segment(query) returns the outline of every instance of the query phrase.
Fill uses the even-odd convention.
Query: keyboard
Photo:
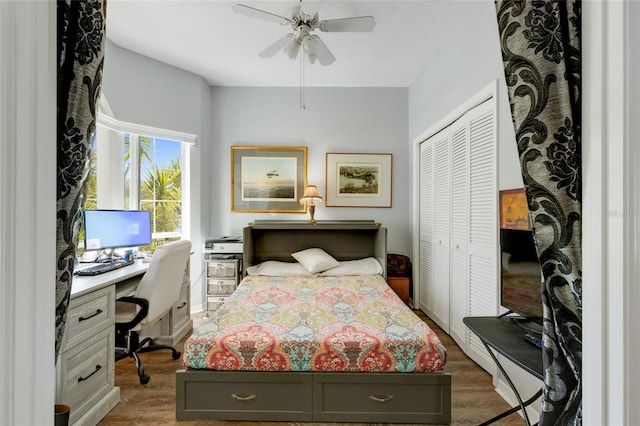
[[[111,271],[130,265],[134,264],[134,261],[129,261],[119,260],[111,262],[102,263],[78,270],[74,272],[74,275],[83,276],[92,276],[97,275]]]

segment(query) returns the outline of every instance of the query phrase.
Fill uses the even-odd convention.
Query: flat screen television
[[[542,315],[542,299],[541,295],[542,281],[541,269],[534,240],[534,236],[529,223],[529,217],[525,193],[523,189],[500,191],[500,206],[501,218],[500,223],[501,269],[501,305],[520,316],[539,322]]]
[[[541,270],[537,255],[532,232],[528,231],[501,229],[500,233],[501,247],[501,304],[506,308],[524,317],[531,318],[542,317],[541,280],[542,282]]]
[[[122,248],[143,246],[151,244],[151,229],[150,212],[146,211],[130,210],[84,210],[85,250],[112,250]]]

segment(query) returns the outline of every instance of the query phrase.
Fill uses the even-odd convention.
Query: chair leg
[[[148,383],[150,379],[149,375],[145,373],[143,364],[138,355],[138,354],[163,349],[172,350],[172,359],[176,360],[181,357],[181,353],[171,346],[165,345],[160,345],[155,343],[152,338],[147,337],[140,341],[139,333],[134,331],[127,332],[126,344],[121,348],[116,348],[123,352],[116,351],[116,361],[128,357],[134,358],[140,382],[143,385]]]
[[[144,385],[148,383],[150,379],[149,375],[145,374],[143,365],[139,358],[138,354],[136,352],[132,352],[131,355],[134,358],[140,382],[140,383]]]
[[[181,352],[177,351],[174,347],[167,345],[162,345],[154,343],[150,338],[150,342],[144,342],[147,343],[144,347],[140,347],[136,352],[141,353],[149,352],[164,349],[172,351],[172,359],[175,360],[181,357]]]
[[[149,337],[148,337],[144,339],[139,343],[139,347],[145,347],[143,346],[153,345],[154,343],[153,339]]]

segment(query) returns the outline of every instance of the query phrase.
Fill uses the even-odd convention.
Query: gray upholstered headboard
[[[350,260],[368,257],[376,257],[383,267],[386,278],[386,272],[387,230],[378,223],[371,221],[319,221],[314,224],[304,221],[255,221],[244,228],[244,269],[243,274],[247,267],[268,260],[275,260],[289,262],[294,262],[291,253],[313,247],[321,248],[338,260]]]

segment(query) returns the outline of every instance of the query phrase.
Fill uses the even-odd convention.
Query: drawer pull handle
[[[97,309],[95,313],[86,317],[79,317],[78,321],[80,322],[86,320],[90,319],[102,313],[103,312],[101,309]]]
[[[387,402],[393,399],[394,398],[393,395],[372,395],[368,397],[370,398],[369,399],[376,402],[383,403]]]
[[[186,304],[188,303],[184,302],[175,309],[182,309],[185,305],[186,307]]]
[[[102,366],[98,364],[97,366],[96,364],[95,370],[87,376],[85,377],[79,377],[78,379],[78,383],[79,383],[88,379],[95,374],[100,370],[101,370]]]
[[[241,396],[234,393],[230,396],[234,399],[240,401],[247,401],[256,399],[256,395],[252,394],[245,396]]]

